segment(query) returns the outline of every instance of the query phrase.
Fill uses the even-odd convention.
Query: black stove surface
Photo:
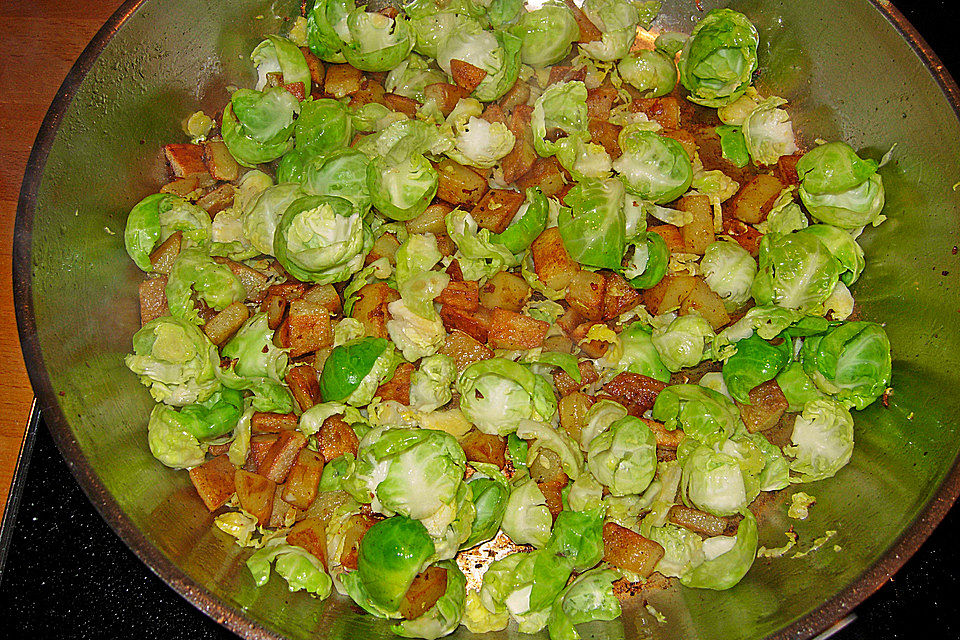
[[[237,637],[201,613],[150,572],[107,526],[77,485],[56,448],[43,422],[39,427],[5,567],[0,582],[0,638],[58,638],[63,639],[136,638],[140,640],[225,639]],[[960,612],[956,595],[960,590],[960,510],[954,509],[928,540],[895,577],[857,608],[855,620],[832,637],[841,640],[892,640],[922,637],[931,640],[960,638]],[[960,77],[960,53],[955,30],[959,13],[956,0],[900,0],[896,3],[953,71],[954,77]]]

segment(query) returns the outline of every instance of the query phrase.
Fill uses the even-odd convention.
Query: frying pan
[[[63,85],[45,121],[29,162],[19,203],[14,252],[15,303],[27,367],[47,423],[81,487],[114,530],[152,570],[197,607],[232,630],[248,638],[388,638],[387,624],[362,614],[342,598],[317,601],[275,579],[259,589],[241,563],[246,553],[216,529],[185,475],[162,467],[148,453],[144,430],[152,399],[121,361],[139,324],[136,289],[141,276],[123,251],[122,230],[130,207],[166,179],[159,146],[180,137],[179,119],[200,107],[212,113],[228,99],[228,86],[252,83],[248,53],[263,36],[285,28],[275,15],[294,15],[296,1],[132,0],[123,5],[85,51]],[[801,559],[759,559],[744,581],[725,593],[672,588],[653,594],[648,602],[669,621],[663,625],[638,601],[627,601],[622,619],[590,625],[589,634],[599,638],[805,638],[830,626],[892,575],[926,538],[960,493],[960,473],[957,468],[960,365],[960,291],[953,270],[960,197],[951,187],[960,177],[960,92],[933,53],[892,6],[880,0],[741,1],[700,3],[704,9],[727,5],[748,14],[762,34],[760,90],[790,99],[795,125],[806,141],[844,139],[865,155],[878,158],[895,143],[894,160],[881,170],[887,190],[886,223],[862,237],[869,267],[854,289],[864,318],[885,323],[893,347],[894,391],[885,407],[881,402],[857,415],[856,449],[851,463],[831,480],[801,487],[818,498],[809,520],[787,520],[788,491],[770,508],[761,532],[761,545],[779,547],[792,524],[806,547],[829,531],[837,531],[826,545]],[[688,32],[701,14],[695,1],[668,2],[658,26]]]

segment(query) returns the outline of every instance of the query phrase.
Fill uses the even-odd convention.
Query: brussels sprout
[[[135,205],[128,215],[124,236],[126,251],[140,269],[146,272],[153,272],[153,267],[149,256],[154,249],[176,231],[181,231],[183,235],[181,247],[186,248],[192,246],[203,247],[209,242],[212,232],[210,217],[204,210],[175,195],[161,193],[148,196]]]
[[[812,379],[804,373],[802,364],[797,361],[789,364],[777,375],[776,380],[789,405],[788,410],[794,412],[800,412],[807,403],[813,400],[827,397],[814,383]]]
[[[296,149],[309,155],[328,154],[338,150],[347,148],[353,140],[354,131],[350,112],[346,106],[334,99],[312,99],[302,103],[300,114],[296,121],[294,130]]]
[[[662,527],[651,528],[649,538],[664,547],[664,555],[656,566],[656,570],[664,576],[673,577],[681,577],[705,560],[702,548],[703,541],[700,535],[684,527],[668,524]]]
[[[177,422],[183,430],[199,440],[214,438],[225,435],[233,431],[237,424],[243,411],[243,397],[240,391],[222,387],[205,401],[183,407],[179,413],[175,412],[171,415],[167,414],[166,418],[168,422]]]
[[[781,156],[790,155],[798,151],[790,117],[786,111],[779,108],[787,102],[780,97],[771,97],[761,103],[747,115],[742,124],[742,131],[747,150],[757,165],[775,165]]]
[[[602,536],[604,510],[600,507],[587,512],[580,512],[568,510],[561,511],[556,518],[550,538],[544,548],[545,551],[556,555],[559,561],[568,563],[574,571],[583,571],[597,565],[603,557],[604,547]]]
[[[530,544],[538,548],[542,548],[550,538],[550,532],[553,522],[551,514],[546,505],[546,500],[536,483],[528,476],[522,476],[513,484],[501,524],[504,533],[516,544]]]
[[[414,360],[435,354],[443,345],[446,335],[443,323],[438,314],[434,311],[430,317],[424,317],[409,307],[405,300],[399,300],[388,304],[388,311],[391,317],[386,323],[386,327],[392,340],[408,360]],[[431,295],[438,295],[442,287],[438,289],[434,288]]]
[[[300,102],[289,92],[281,88],[269,88],[261,92],[248,89],[239,89],[232,95],[231,100],[224,110],[221,129],[224,142],[231,154],[240,164],[250,167],[277,159],[293,147],[292,135],[294,131],[296,114],[300,112]]]
[[[666,274],[669,266],[669,250],[662,236],[654,232],[642,232],[629,241],[625,264],[621,272],[635,289],[647,289],[651,288],[660,282]]]
[[[727,388],[734,399],[743,404],[750,404],[748,393],[755,387],[774,378],[792,359],[792,344],[788,335],[778,338],[780,345],[774,345],[755,334],[735,343],[736,351],[723,366],[722,373]]]
[[[619,143],[624,154],[613,163],[613,169],[619,173],[627,192],[658,204],[664,204],[678,198],[690,187],[693,177],[692,162],[681,144],[674,139],[665,137],[652,132],[628,126],[621,131]]]
[[[466,578],[455,561],[445,560],[434,565],[446,570],[446,589],[444,593],[431,608],[413,620],[404,620],[391,627],[391,631],[402,637],[421,638],[428,640],[433,640],[450,634],[458,627],[464,614],[466,594]]]
[[[505,607],[501,604],[495,612],[488,610],[482,603],[479,591],[468,591],[466,599],[466,605],[461,624],[472,633],[488,633],[492,631],[499,631],[505,629],[509,622],[509,614]]]
[[[621,612],[620,602],[614,593],[612,583],[620,577],[616,571],[598,568],[579,575],[566,587],[553,605],[548,622],[549,635],[552,640],[579,640],[580,636],[573,625],[600,620],[613,620],[620,616]]]
[[[269,579],[271,563],[275,563],[276,572],[287,580],[290,591],[304,590],[321,598],[326,598],[331,592],[332,582],[321,561],[303,548],[286,543],[286,536],[271,538],[257,551],[247,559],[246,564],[252,575],[257,586],[264,586]]]
[[[526,189],[526,198],[507,228],[501,233],[491,235],[491,242],[505,246],[507,250],[514,254],[520,253],[527,249],[538,236],[542,233],[546,226],[549,205],[548,200],[538,187]]]
[[[343,281],[363,267],[364,254],[372,241],[364,226],[362,217],[349,200],[334,196],[309,196],[298,199],[288,206],[277,226],[274,239],[274,254],[289,274],[302,281],[324,284]]]
[[[736,242],[717,241],[708,245],[700,264],[704,279],[711,289],[723,298],[729,309],[736,309],[744,305],[750,298],[752,285],[757,273],[757,264],[751,255]]]
[[[623,211],[624,193],[623,185],[616,179],[602,180],[589,180],[577,183],[563,198],[568,207],[561,210],[558,225],[564,246],[573,259],[586,266],[615,269],[619,268],[625,249],[625,219]]]
[[[257,90],[262,90],[268,85],[268,74],[280,73],[282,79],[282,83],[287,85],[299,82],[303,83],[304,93],[309,96],[311,92],[311,75],[304,56],[297,45],[290,40],[279,36],[271,35],[261,42],[252,52],[251,59],[256,67],[258,75]]]
[[[425,102],[424,88],[431,84],[446,82],[446,76],[439,71],[430,67],[428,61],[412,53],[409,57],[389,72],[384,85],[386,91],[414,99],[421,103]],[[416,34],[416,20],[411,20],[410,24]]]
[[[789,464],[784,457],[780,448],[773,444],[762,434],[746,434],[744,437],[760,450],[763,460],[763,468],[757,479],[760,491],[776,491],[789,486]]]
[[[376,158],[371,161],[367,169],[367,186],[374,207],[388,218],[403,221],[417,217],[427,208],[438,190],[439,179],[438,173],[424,156],[416,154],[393,166],[386,158]]]
[[[414,48],[416,52],[429,58],[438,59],[440,48],[452,34],[465,31],[473,33],[479,31],[481,27],[475,16],[450,10],[438,11],[435,5],[424,11],[414,10],[414,6],[419,3],[411,3],[405,9],[410,18],[410,24],[415,36],[416,42]],[[433,3],[421,3],[432,5]]]
[[[241,261],[250,259],[260,255],[259,251],[254,247],[243,232],[242,223],[244,216],[243,210],[236,206],[232,206],[217,213],[212,223],[211,234],[212,245],[209,249],[209,253],[213,256],[224,256],[236,261]]]
[[[508,461],[513,465],[516,470],[522,474],[528,473],[527,461],[529,446],[527,442],[519,437],[515,432],[507,435],[507,445],[506,456]]]
[[[656,50],[663,53],[673,59],[681,52],[685,44],[689,38],[688,34],[672,31],[665,30],[660,32],[655,40],[654,45]]]
[[[670,385],[659,393],[651,414],[654,419],[663,422],[669,431],[680,427],[687,436],[707,445],[717,444],[730,437],[737,429],[740,422],[738,410],[731,400],[717,392],[698,385],[688,384]]]
[[[663,363],[670,371],[675,372],[681,369],[695,366],[711,354],[709,350],[715,338],[713,330],[709,323],[699,314],[693,313],[673,318],[666,326],[655,326],[652,336],[652,341]],[[667,321],[674,314],[667,314],[661,321]]]
[[[865,322],[847,322],[828,331],[825,335],[806,338],[799,357],[804,371],[821,390],[853,408],[863,409],[883,394],[889,384],[891,373],[891,359],[889,339],[880,324]]]
[[[558,63],[570,53],[573,42],[579,38],[579,29],[572,13],[564,4],[548,2],[536,9],[523,14],[513,33],[522,39],[521,54],[521,62],[537,67],[545,67]]]
[[[330,62],[341,63],[345,61],[341,51],[344,45],[341,35],[346,25],[348,14],[356,5],[348,0],[316,0],[312,8],[307,12],[307,43],[312,52],[323,60]]]
[[[476,516],[470,536],[463,544],[462,549],[470,548],[493,538],[498,532],[507,509],[507,502],[511,492],[507,479],[496,465],[478,462],[470,462],[475,471],[468,484],[471,490],[476,511]]]
[[[727,453],[699,443],[691,437],[678,450],[678,455],[682,468],[681,492],[686,502],[697,508],[719,516],[733,515],[746,507],[750,500],[739,459]]]
[[[841,403],[828,398],[811,400],[804,406],[802,414],[796,419],[790,445],[784,448],[785,453],[794,458],[790,463],[790,469],[799,474],[799,482],[816,481],[834,476],[851,458],[854,445],[854,422],[849,410]]]
[[[496,615],[507,612],[518,622],[520,633],[535,633],[546,625],[553,603],[562,591],[570,575],[569,565],[558,561],[554,554],[542,550],[529,553],[512,554],[491,563],[484,575],[480,595],[480,603],[488,613]]]
[[[341,52],[348,63],[360,70],[375,72],[385,72],[393,69],[410,54],[414,45],[414,36],[407,20],[402,14],[394,18],[378,13],[366,11],[364,7],[355,7],[346,17],[345,31],[340,24],[334,27],[342,34],[344,43]]]
[[[355,150],[347,148],[322,156],[316,156],[305,164],[301,179],[303,190],[310,195],[335,196],[346,199],[352,203],[363,217],[370,209],[372,202],[367,183],[367,170],[369,163],[367,156]]]
[[[549,420],[556,411],[557,402],[549,383],[522,365],[502,358],[494,358],[473,363],[462,372],[457,382],[457,389],[461,397],[461,409],[466,417],[484,433],[500,435],[506,435],[516,430],[520,420]]]
[[[637,5],[625,0],[585,0],[581,8],[591,22],[602,32],[602,38],[598,41],[580,43],[580,50],[592,59],[604,62],[614,62],[626,56],[636,37],[636,29],[641,20],[641,15]],[[652,20],[657,13],[653,11],[653,16],[647,16]]]
[[[818,224],[804,228],[797,233],[813,235],[825,245],[836,260],[840,268],[840,280],[846,285],[851,285],[858,279],[864,268],[865,262],[863,250],[851,233],[830,225]]]
[[[703,544],[704,561],[680,578],[681,584],[693,588],[720,590],[731,588],[741,581],[749,570],[755,560],[758,543],[758,535],[756,519],[748,509],[743,509],[743,519],[739,525],[735,538],[720,536],[706,539]]]
[[[148,445],[154,457],[166,466],[176,469],[184,469],[197,466],[205,462],[205,452],[196,437],[186,429],[177,412],[161,404],[157,404],[152,411],[148,424]]]
[[[465,23],[455,30],[439,45],[436,57],[438,65],[449,75],[451,74],[450,62],[454,59],[466,62],[487,72],[487,74],[473,92],[473,96],[482,101],[489,102],[499,99],[514,85],[519,74],[521,39],[505,30],[499,30],[495,33],[483,30],[475,24]]]
[[[251,317],[223,347],[221,356],[235,361],[234,370],[238,376],[252,378],[271,378],[277,381],[283,380],[287,370],[288,358],[286,352],[275,346],[273,342],[274,332],[268,325],[267,313],[261,312]]]
[[[592,440],[608,429],[613,424],[627,415],[627,410],[620,404],[611,400],[600,399],[591,406],[584,417],[585,424],[581,430],[580,439],[580,447],[582,451],[587,452]]]
[[[491,0],[487,6],[485,14],[492,27],[496,28],[515,23],[519,20],[524,9],[525,4],[524,0]],[[476,3],[483,7],[484,3]]]
[[[716,132],[720,139],[722,157],[738,167],[745,167],[750,161],[750,154],[748,149],[743,131],[741,126],[725,125],[716,127]]]
[[[513,134],[503,122],[489,122],[481,117],[483,110],[482,104],[473,98],[459,100],[441,128],[444,133],[450,135],[454,146],[446,151],[447,155],[462,164],[485,169],[491,168],[513,148],[515,141]]]
[[[228,267],[217,263],[201,249],[191,248],[180,252],[173,264],[166,284],[165,293],[171,315],[177,318],[190,321],[198,325],[203,323],[192,300],[194,295],[215,310],[220,311],[232,303],[244,300],[246,296],[246,291],[239,279]]]
[[[529,445],[526,460],[527,466],[532,466],[540,454],[541,450],[549,450],[559,457],[561,466],[565,474],[569,477],[578,477],[582,471],[583,465],[582,457],[577,449],[577,443],[564,431],[544,423],[531,420],[521,420],[517,426],[516,435],[520,438],[533,443]]]
[[[587,92],[585,84],[578,81],[551,84],[537,99],[532,114],[532,127],[535,148],[538,154],[544,157],[555,155],[566,145],[573,144],[575,139],[585,142],[591,138],[588,129],[588,115],[586,102]],[[553,142],[547,140],[547,133],[554,130],[558,130],[566,135]]]
[[[680,81],[690,93],[689,99],[699,104],[710,107],[721,107],[731,103],[741,96],[752,83],[752,77],[757,68],[757,52],[759,37],[756,28],[743,14],[729,9],[714,9],[707,13],[694,29],[690,38],[684,46],[678,62]]]
[[[357,604],[364,605],[353,595],[358,592],[367,597],[374,605],[387,611],[396,611],[415,577],[423,569],[425,562],[434,554],[434,545],[424,526],[416,520],[401,515],[382,520],[371,527],[360,543],[356,574],[347,574],[342,578],[349,594]]]
[[[802,201],[812,216],[821,222],[845,229],[855,229],[869,224],[878,225],[882,219],[880,214],[884,204],[884,192],[881,178],[877,171],[879,165],[874,160],[862,160],[848,144],[841,142],[833,142],[816,147],[805,154],[796,165],[800,184],[799,193]]]
[[[446,216],[445,224],[448,234],[457,246],[458,251],[456,256],[465,280],[477,280],[490,277],[498,272],[517,265],[517,258],[505,247],[496,242],[493,234],[487,229],[478,229],[476,222],[468,212],[455,209]]]
[[[664,382],[668,382],[671,374],[660,358],[659,354],[652,340],[652,330],[637,320],[621,332],[620,337],[622,354],[618,363],[618,368],[623,368],[628,372],[640,374]]]
[[[622,78],[638,90],[643,98],[655,98],[670,94],[676,85],[678,77],[677,70],[673,58],[654,50],[641,50],[630,54],[619,62],[617,69]]]
[[[274,238],[278,224],[288,206],[298,199],[306,195],[299,185],[293,184],[279,184],[264,190],[257,199],[252,207],[244,216],[242,224],[244,234],[258,251],[266,255],[274,255]]]
[[[753,297],[759,305],[775,304],[782,307],[807,312],[815,310],[830,296],[839,279],[839,265],[826,246],[813,236],[795,232],[783,235],[764,235],[760,243],[759,256],[759,269],[752,286]]]
[[[412,373],[410,385],[410,406],[419,411],[428,412],[436,409],[450,401],[452,397],[451,386],[456,381],[456,369],[453,359],[449,356],[441,354],[424,357],[418,369]]]
[[[766,218],[755,226],[763,234],[774,233],[785,234],[806,228],[809,223],[799,204],[794,201],[793,188],[788,187],[778,196]]]
[[[588,511],[601,506],[603,488],[589,472],[583,473],[571,483],[565,497],[566,501],[564,507],[576,511]]]
[[[602,484],[608,487],[612,495],[619,496],[642,493],[654,478],[657,464],[656,438],[648,426],[637,417],[627,416],[611,424],[609,428],[590,442],[587,459],[587,466],[594,477]]]
[[[319,381],[321,396],[325,402],[345,402],[353,406],[362,406],[370,403],[378,386],[392,376],[400,359],[393,344],[385,339],[367,337],[335,348],[328,357]]]

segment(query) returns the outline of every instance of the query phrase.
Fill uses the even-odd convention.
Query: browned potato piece
[[[686,528],[702,535],[710,537],[721,535],[726,531],[728,522],[725,518],[716,516],[699,510],[681,505],[673,505],[668,512],[668,520],[672,523]]]
[[[324,65],[320,59],[310,51],[309,47],[301,47],[300,49],[304,56],[311,76],[311,81],[318,88],[323,86],[325,73]]]
[[[560,368],[555,368],[553,372],[554,383],[561,397],[574,393],[595,382],[600,378],[591,360],[582,360],[578,362],[578,369],[580,373],[581,379],[579,383],[573,378]]]
[[[305,447],[299,450],[295,462],[288,473],[282,494],[281,499],[299,509],[304,510],[308,508],[316,498],[319,483],[324,465],[324,460],[321,454]]]
[[[307,289],[307,284],[293,280],[279,284],[270,286],[267,290],[267,295],[277,295],[282,297],[289,302],[302,297],[305,293]]]
[[[311,302],[305,299],[298,299],[290,303],[288,317],[290,336],[290,357],[296,357],[333,344],[333,336],[330,318],[330,311],[319,303]]]
[[[264,291],[268,288],[269,277],[261,272],[242,263],[221,257],[217,257],[213,259],[218,263],[228,267],[231,271],[240,281],[246,292],[246,300],[253,301],[260,301],[264,295]]]
[[[167,280],[165,275],[154,278],[150,278],[140,283],[139,291],[141,326],[155,319],[168,314],[169,312],[165,291]]]
[[[531,170],[538,157],[534,147],[531,125],[532,108],[525,104],[520,104],[513,109],[508,124],[509,130],[514,134],[515,140],[514,148],[501,160],[504,176],[504,181],[509,184],[517,181]]]
[[[480,306],[479,284],[475,281],[457,281],[451,280],[436,299],[436,303],[443,305],[450,305],[461,309],[466,312],[476,312]]]
[[[466,367],[475,362],[494,357],[491,349],[468,334],[459,330],[452,330],[447,334],[444,344],[439,353],[451,356],[454,360],[458,372],[462,372]]]
[[[574,391],[568,395],[562,396],[559,401],[558,405],[560,425],[576,442],[580,442],[581,432],[585,424],[585,417],[587,412],[594,402],[593,398],[579,391]]]
[[[197,200],[196,205],[205,210],[212,217],[233,205],[236,188],[231,183],[224,183]]]
[[[530,88],[528,84],[522,80],[518,79],[514,84],[500,100],[499,104],[504,112],[511,112],[515,107],[526,104],[530,96]]]
[[[352,94],[349,103],[350,107],[355,108],[372,103],[383,104],[385,100],[385,90],[383,84],[371,78],[365,78],[361,83],[359,90]]]
[[[693,276],[681,275],[666,275],[657,285],[643,292],[644,303],[651,314],[658,315],[670,311],[678,309],[683,302],[696,285],[697,278]]]
[[[275,330],[280,327],[284,320],[287,307],[289,303],[283,296],[275,294],[267,294],[261,304],[260,311],[267,312],[268,328]]]
[[[586,67],[582,66],[574,67],[570,65],[553,65],[550,69],[547,86],[551,85],[555,83],[560,83],[574,81],[584,81],[586,77]]]
[[[317,370],[308,365],[299,365],[290,369],[285,378],[286,383],[287,383],[294,398],[302,410],[306,411],[317,403],[320,397],[319,384]]]
[[[244,470],[252,472],[256,472],[257,469],[269,450],[277,440],[279,436],[278,434],[260,434],[251,436],[250,451],[244,465]]]
[[[339,294],[334,286],[329,283],[324,285],[316,285],[310,288],[303,296],[303,300],[313,303],[318,304],[326,309],[331,316],[339,316],[342,312],[342,302]]]
[[[471,215],[477,223],[478,227],[488,229],[495,233],[502,233],[508,226],[525,200],[525,195],[517,191],[505,189],[490,189],[473,209]]]
[[[799,178],[796,170],[796,166],[803,154],[795,154],[793,155],[780,157],[775,170],[775,174],[779,181],[785,186],[799,186]]]
[[[569,254],[563,244],[558,227],[552,227],[545,230],[531,245],[531,250],[535,271],[540,280],[548,287],[555,290],[563,290],[580,270],[580,266]]]
[[[665,552],[661,545],[613,522],[606,522],[603,528],[604,554],[603,559],[616,567],[630,571],[638,575],[642,578],[647,578],[654,572],[656,565],[663,557]]]
[[[343,567],[349,570],[353,570],[357,569],[358,556],[359,548],[363,538],[367,532],[378,520],[369,515],[362,513],[351,516],[346,532],[344,534],[343,550],[340,558],[340,562]]]
[[[758,255],[760,241],[762,234],[753,227],[747,224],[742,221],[727,215],[726,210],[724,212],[723,229],[725,234],[731,237],[754,257]]]
[[[460,444],[464,451],[468,461],[494,464],[502,469],[506,464],[505,454],[507,445],[505,437],[492,434],[487,434],[475,429],[473,429],[462,437]]]
[[[488,332],[488,344],[494,349],[524,350],[540,347],[550,326],[547,322],[501,308],[493,308],[490,325]]]
[[[275,492],[271,514],[269,519],[268,526],[272,528],[279,528],[285,526],[289,521],[290,514],[292,511],[294,520],[298,513],[297,509],[282,499],[282,495],[285,489],[284,485],[278,484],[275,488]]]
[[[479,290],[479,304],[488,308],[500,308],[520,313],[531,293],[531,288],[523,278],[516,274],[502,271],[493,275]]]
[[[704,195],[683,196],[676,207],[693,215],[693,220],[679,229],[683,242],[685,252],[702,256],[709,245],[715,241],[713,210],[708,196]]]
[[[357,92],[361,89],[364,78],[361,71],[347,64],[334,64],[328,66],[325,76],[324,85],[324,92],[329,95],[338,99]]]
[[[608,121],[610,117],[610,113],[613,105],[618,99],[618,92],[611,82],[607,81],[593,89],[588,89],[586,102],[588,115],[591,120],[595,119],[602,122]]]
[[[641,415],[646,411],[652,408],[658,395],[667,385],[663,382],[643,375],[630,372],[622,372],[603,385],[602,389],[605,395],[624,406],[634,415]]]
[[[359,440],[352,428],[338,414],[329,417],[324,421],[318,434],[318,448],[327,463],[345,453],[357,454]]]
[[[454,84],[444,83],[435,83],[425,87],[424,92],[425,100],[434,102],[445,117],[449,115],[456,106],[460,99],[468,97],[470,92]]]
[[[208,174],[207,167],[203,160],[203,148],[199,145],[187,143],[174,143],[163,146],[164,153],[169,166],[175,177],[182,178],[197,174]]]
[[[467,62],[457,59],[452,59],[450,62],[451,74],[456,84],[468,93],[473,92],[486,76],[486,71]]]
[[[772,208],[775,201],[785,187],[778,178],[772,175],[760,174],[744,185],[740,189],[731,201],[730,208],[734,217],[749,224],[755,224],[763,220]]]
[[[664,424],[651,419],[641,417],[640,419],[649,427],[655,436],[658,448],[676,450],[685,437],[685,433],[681,429],[667,430]]]
[[[592,116],[588,123],[588,128],[591,138],[591,142],[602,146],[607,153],[615,160],[622,155],[622,151],[619,145],[619,135],[622,127]]]
[[[673,225],[665,224],[658,225],[648,228],[649,232],[658,233],[664,240],[670,253],[680,253],[685,251],[685,247],[680,229]]]
[[[583,319],[596,321],[601,318],[603,311],[603,305],[606,281],[602,273],[580,270],[573,275],[569,283],[565,297],[571,308],[575,309]]]
[[[385,338],[389,335],[385,325],[390,316],[386,307],[392,302],[400,299],[399,293],[384,282],[373,282],[362,287],[356,294],[357,298],[352,309],[352,316],[357,319],[364,325],[365,335],[374,337]]]
[[[172,234],[153,251],[149,257],[152,267],[153,272],[166,275],[169,274],[174,262],[180,253],[182,241],[182,231],[177,231]]]
[[[564,0],[564,4],[568,7],[573,14],[578,26],[579,32],[578,42],[586,43],[596,41],[602,39],[602,33],[600,30],[572,0]]]
[[[218,313],[204,325],[203,330],[213,344],[220,346],[236,333],[249,317],[249,312],[246,306],[240,302],[234,302]]]
[[[200,182],[197,175],[196,174],[183,178],[174,179],[161,187],[160,193],[170,193],[185,198],[190,194],[200,188]],[[206,176],[211,180],[213,179]]]
[[[542,348],[544,352],[570,353],[572,354],[574,350],[573,344],[569,337],[565,335],[549,335],[545,339]]]
[[[214,179],[226,181],[235,181],[239,176],[239,165],[230,153],[225,144],[222,140],[213,140],[204,142],[204,149],[203,158],[209,173]]]
[[[469,168],[456,162],[451,159],[447,158],[440,161],[436,166],[439,176],[437,197],[455,205],[474,205],[479,202],[488,189],[487,181],[477,173]]]
[[[297,416],[293,413],[280,414],[282,413],[256,412],[252,415],[251,422],[251,429],[253,433],[278,433],[282,430],[289,430],[296,429],[298,422]]]
[[[554,521],[555,521],[560,512],[563,508],[562,501],[562,491],[567,485],[569,481],[566,475],[561,472],[561,476],[551,480],[537,483],[538,487],[544,496],[548,508]]]
[[[326,531],[325,524],[319,517],[307,517],[294,525],[287,535],[286,543],[302,548],[316,557],[327,567],[326,556]]]
[[[749,404],[735,403],[740,411],[741,419],[749,433],[755,433],[775,427],[789,406],[787,401],[781,389],[775,379],[761,384],[748,391]]]
[[[434,606],[439,599],[445,594],[447,587],[447,573],[445,567],[431,566],[423,572],[416,575],[410,586],[400,602],[399,611],[402,617],[409,620],[418,618]]]
[[[722,298],[709,287],[703,279],[697,277],[693,287],[681,304],[680,309],[680,314],[685,315],[695,310],[706,319],[715,331],[730,323],[730,318],[727,312]]]
[[[227,455],[219,455],[189,470],[189,476],[197,491],[209,511],[215,511],[225,504],[236,491],[235,480],[235,468],[230,461]]]
[[[263,459],[258,466],[257,473],[277,483],[282,483],[286,478],[290,470],[296,461],[300,450],[306,445],[306,437],[297,430],[282,430],[278,435],[277,439],[267,452]]]
[[[673,130],[680,128],[680,109],[678,99],[672,96],[660,97],[662,98],[636,99],[631,103],[631,111],[636,112],[644,112],[650,119],[659,123],[664,129]]]
[[[255,518],[261,526],[267,526],[273,511],[276,483],[269,479],[255,473],[251,473],[242,469],[236,469],[235,474],[235,483],[236,491],[241,508]]]
[[[522,191],[534,187],[539,187],[543,194],[549,198],[560,193],[567,183],[558,160],[554,157],[548,158],[536,158],[533,162],[531,169],[525,174],[515,180],[517,185]]]
[[[448,304],[441,306],[439,313],[447,332],[457,329],[469,335],[478,341],[486,343],[491,326],[491,311],[482,307],[473,312],[466,311],[459,307]]]
[[[414,99],[394,93],[386,93],[383,97],[383,102],[390,110],[402,113],[413,119],[421,105]]]
[[[435,235],[446,235],[445,217],[454,209],[449,205],[442,202],[435,202],[429,206],[422,214],[406,222],[406,226],[409,233],[414,234],[432,233]]]
[[[412,373],[416,368],[413,364],[406,362],[399,364],[393,376],[388,380],[378,387],[375,393],[375,397],[379,397],[385,401],[393,400],[403,405],[409,405],[410,382]]]
[[[606,285],[604,291],[602,320],[611,320],[632,309],[642,302],[642,294],[638,291],[625,279],[617,273],[611,272],[606,274]]]
[[[384,257],[392,264],[396,263],[395,255],[401,244],[393,233],[384,233],[374,243],[370,251],[365,258],[365,265],[368,265],[377,260]]]

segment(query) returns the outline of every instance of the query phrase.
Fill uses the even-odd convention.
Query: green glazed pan
[[[152,570],[197,607],[235,632],[250,638],[378,639],[392,637],[387,626],[337,597],[322,602],[288,590],[281,579],[257,589],[241,562],[242,550],[217,531],[186,475],[157,465],[146,447],[145,426],[152,399],[122,364],[139,321],[136,291],[141,275],[123,251],[122,232],[128,210],[166,178],[160,145],[180,138],[179,119],[200,107],[212,113],[228,99],[227,85],[252,82],[248,53],[264,35],[283,28],[271,15],[297,12],[299,1],[130,0],[103,28],[71,71],[48,114],[30,158],[19,203],[14,258],[16,308],[27,367],[46,420],[81,486],[114,530]],[[802,487],[818,499],[807,521],[786,519],[786,496],[771,508],[761,531],[761,544],[777,548],[792,523],[806,546],[830,530],[837,532],[823,548],[801,559],[759,559],[742,584],[724,593],[674,588],[657,593],[649,601],[669,622],[661,625],[640,602],[629,601],[621,619],[591,627],[595,638],[721,638],[725,640],[811,637],[836,622],[890,577],[927,537],[960,492],[956,463],[960,438],[960,286],[956,276],[960,195],[951,188],[960,178],[960,128],[957,87],[913,28],[884,0],[737,0],[728,4],[753,19],[762,36],[760,86],[791,101],[795,124],[807,141],[843,139],[874,158],[896,145],[893,161],[882,169],[889,221],[862,239],[870,266],[854,290],[864,318],[885,323],[894,351],[893,395],[858,415],[855,456],[835,479]],[[689,31],[700,13],[694,0],[667,1],[658,27]],[[728,3],[703,0],[704,10]]]

